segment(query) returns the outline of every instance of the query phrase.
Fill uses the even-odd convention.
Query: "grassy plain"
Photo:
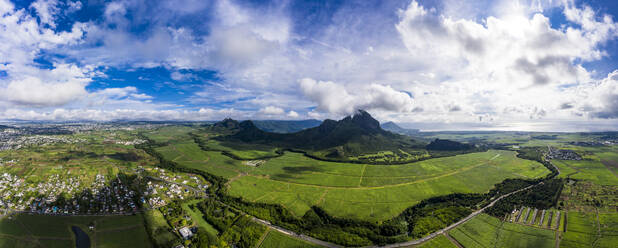
[[[506,222],[502,222],[498,219],[484,214],[482,214],[450,231],[448,234],[465,247],[540,247],[554,247],[555,241],[555,231]]]
[[[397,215],[404,209],[430,197],[458,192],[463,193],[486,192],[495,184],[507,178],[537,178],[547,174],[548,170],[537,162],[516,158],[514,152],[493,150],[488,152],[468,154],[422,161],[410,164],[385,166],[381,165],[338,163],[313,160],[297,153],[287,153],[283,156],[271,159],[260,166],[249,171],[247,175],[236,178],[229,185],[230,194],[242,197],[250,201],[281,204],[297,216],[302,216],[312,205],[318,205],[334,216],[357,218],[372,220],[383,220]]]
[[[611,171],[599,161],[591,160],[583,160],[579,161],[569,160],[551,160],[561,171],[560,177],[565,178],[571,178],[581,180],[587,180],[595,183],[601,185],[611,185],[618,186],[618,177]]]
[[[229,153],[236,157],[241,159],[248,160],[258,159],[264,157],[269,157],[278,156],[277,149],[278,148],[270,146],[257,144],[246,144],[242,143],[222,142],[212,139],[208,139],[204,144],[209,149],[216,151],[224,151]]]

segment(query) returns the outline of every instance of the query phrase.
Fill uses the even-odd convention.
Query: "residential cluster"
[[[207,184],[194,176],[175,176],[162,175],[168,182],[147,177],[133,177],[122,180],[118,177],[108,181],[104,175],[97,174],[92,182],[87,185],[77,177],[67,176],[61,176],[57,174],[46,176],[44,181],[34,183],[29,180],[4,172],[0,177],[0,209],[7,211],[29,212],[44,214],[64,214],[68,215],[83,214],[123,214],[136,212],[142,206],[150,208],[157,208],[165,205],[174,200],[182,200],[196,195],[195,189],[208,189]],[[193,177],[193,183],[196,187],[187,185]],[[132,180],[140,180],[136,182]]]
[[[5,137],[5,140],[1,140],[0,150],[15,150],[19,149],[23,147],[32,146],[44,146],[59,143],[71,144],[78,143],[86,142],[86,140],[78,138],[63,136],[37,135],[31,136],[25,136]]]
[[[582,157],[574,151],[565,149],[557,149],[550,147],[549,146],[549,151],[547,155],[548,160],[549,159],[568,160],[582,160]]]
[[[183,174],[179,175],[167,172],[163,169],[157,168],[145,168],[140,167],[140,173],[142,173],[152,180],[148,181],[144,192],[142,202],[147,203],[152,208],[157,208],[165,205],[174,200],[183,200],[186,198],[204,194],[209,185],[194,175],[187,175]]]

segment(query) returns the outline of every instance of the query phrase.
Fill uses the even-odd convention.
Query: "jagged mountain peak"
[[[375,119],[367,112],[363,110],[357,110],[353,115],[347,116],[338,122],[336,122],[340,125],[353,125],[357,126],[362,129],[372,132],[379,131],[383,131],[380,127],[380,122]]]

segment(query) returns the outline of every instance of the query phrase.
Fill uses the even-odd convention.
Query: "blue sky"
[[[242,119],[277,119],[338,118],[364,108],[382,121],[395,121],[409,127],[457,130],[467,129],[585,131],[616,130],[618,119],[618,5],[615,1],[461,1],[449,0],[415,1],[201,1],[197,0],[163,1],[130,0],[122,1],[62,1],[56,0],[14,1],[0,0],[0,120],[88,120],[103,121],[121,119],[152,120],[217,120],[227,117]]]

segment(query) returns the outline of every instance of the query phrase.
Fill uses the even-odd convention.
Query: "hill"
[[[264,131],[276,133],[292,133],[300,131],[309,128],[315,127],[320,125],[321,121],[313,119],[307,120],[253,120],[254,125],[260,129]]]
[[[261,130],[251,121],[240,122],[238,131],[231,135],[220,137],[220,141],[237,141],[256,144],[269,145],[290,149],[298,149],[306,151],[317,157],[333,159],[376,153],[382,151],[393,151],[411,156],[417,153],[419,149],[424,149],[424,144],[406,136],[393,133],[382,129],[379,122],[368,113],[360,109],[356,114],[344,118],[338,121],[327,119],[318,126],[293,133],[272,133]]]
[[[403,128],[391,121],[381,124],[381,127],[385,130],[400,134],[407,135],[414,135],[419,133],[421,131],[418,129],[409,129]]]

